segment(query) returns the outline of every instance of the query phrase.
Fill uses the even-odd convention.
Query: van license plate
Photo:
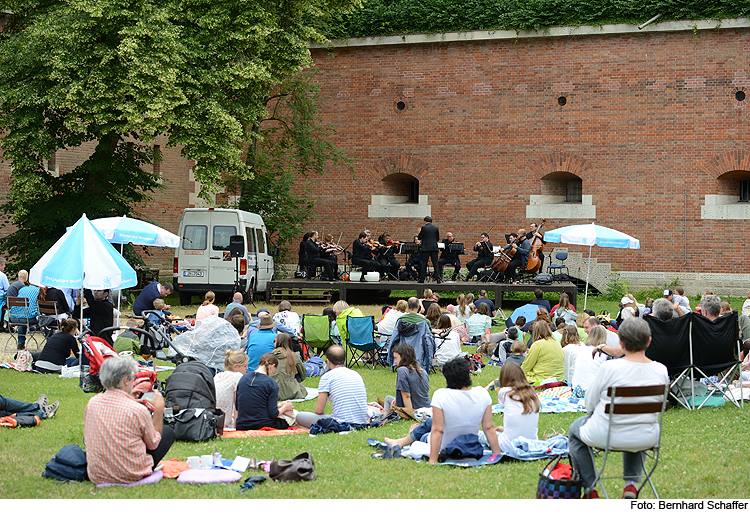
[[[184,277],[203,277],[204,275],[204,271],[194,271],[190,270],[192,271],[184,271],[183,274]]]

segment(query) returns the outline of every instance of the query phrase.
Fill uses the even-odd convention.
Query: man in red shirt
[[[106,358],[100,369],[100,380],[107,391],[93,397],[86,407],[84,425],[84,439],[86,446],[89,479],[95,484],[108,483],[131,483],[149,476],[167,452],[174,440],[174,434],[169,427],[163,428],[164,399],[158,391],[150,399],[154,409],[153,413],[133,396],[133,381],[138,367],[131,357],[118,357]]]

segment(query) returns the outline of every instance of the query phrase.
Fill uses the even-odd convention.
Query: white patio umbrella
[[[180,240],[178,236],[166,230],[147,222],[126,216],[117,217],[96,218],[90,221],[109,242],[121,244],[120,254],[122,254],[124,245],[128,243],[139,245],[175,248],[179,247]],[[120,326],[120,304],[121,298],[119,294],[117,301],[118,314],[117,325]]]
[[[92,224],[84,213],[81,218],[55,243],[29,271],[29,282],[37,286],[73,288],[80,288],[82,297],[83,288],[92,289],[121,289],[133,287],[137,284],[136,272]],[[81,319],[83,319],[83,302],[81,302]]]
[[[602,247],[613,247],[635,249],[640,249],[640,244],[639,240],[619,231],[600,226],[593,223],[587,224],[568,226],[548,231],[544,235],[545,241],[555,243],[565,243],[569,244],[589,246],[589,257],[587,271],[585,297],[584,309],[586,309],[591,257],[591,248],[595,245]]]

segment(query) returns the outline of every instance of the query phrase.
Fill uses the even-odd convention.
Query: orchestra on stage
[[[434,225],[430,216],[426,216],[420,232],[405,242],[394,240],[390,232],[383,232],[374,241],[370,230],[364,229],[352,243],[344,247],[329,232],[321,236],[316,230],[304,234],[299,251],[299,270],[294,276],[309,279],[317,276],[326,281],[348,280],[356,277],[359,281],[386,280],[425,282],[428,265],[432,264],[432,280],[438,283],[443,281],[445,268],[452,268],[449,281],[515,282],[525,278],[533,278],[543,268],[545,243],[542,229],[546,220],[538,224],[532,221],[528,230],[521,228],[515,232],[504,235],[505,244],[492,245],[489,232],[483,232],[470,248],[477,256],[464,264],[468,275],[462,279],[460,273],[462,266],[460,257],[467,254],[465,244],[457,240],[451,231],[441,240],[438,227]],[[352,272],[339,274],[339,262]],[[403,264],[399,262],[399,257],[404,259]]]

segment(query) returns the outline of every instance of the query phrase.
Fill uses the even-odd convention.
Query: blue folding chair
[[[346,344],[347,354],[349,358],[347,365],[350,368],[358,363],[363,363],[375,370],[378,364],[385,365],[383,359],[381,351],[386,348],[387,342],[382,344],[378,343],[377,337],[383,336],[375,330],[374,317],[347,317],[347,328],[349,336],[346,340]]]

